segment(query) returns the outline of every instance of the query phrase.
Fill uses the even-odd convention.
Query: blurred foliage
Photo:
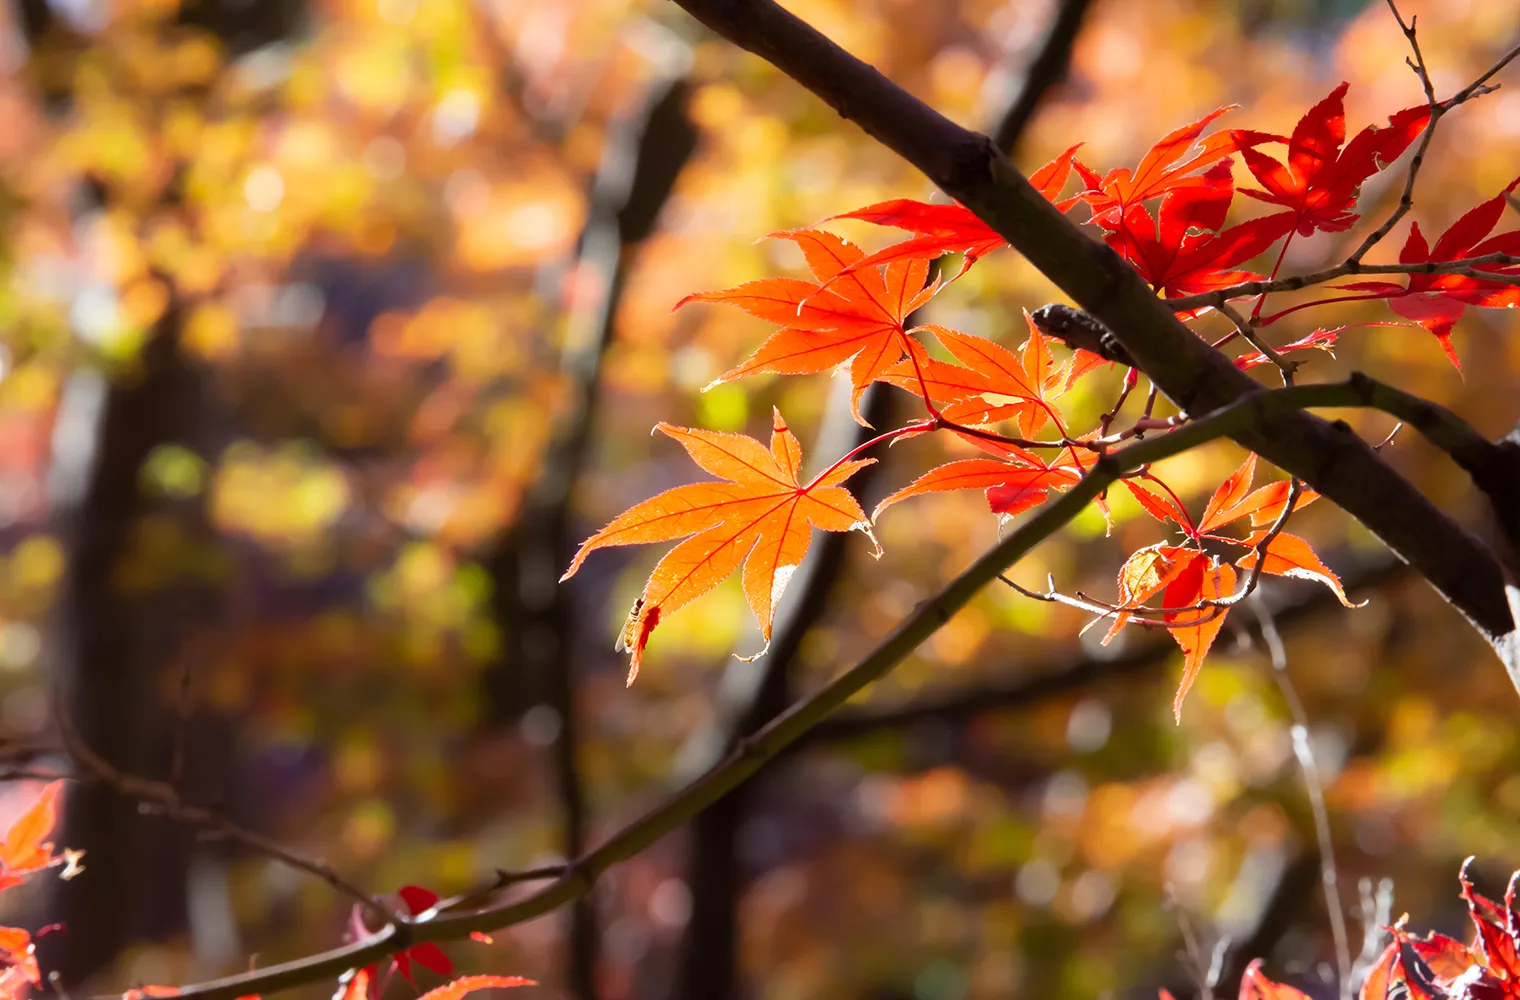
[[[14,11],[5,15],[0,115],[0,727],[22,743],[47,735],[52,648],[81,624],[57,619],[72,480],[89,454],[101,381],[138,378],[141,349],[170,322],[211,391],[181,439],[154,450],[138,476],[150,507],[117,565],[117,585],[151,596],[192,578],[218,590],[220,612],[183,621],[184,641],[154,681],[170,706],[187,670],[197,714],[233,734],[237,759],[217,797],[261,829],[378,892],[415,882],[447,894],[559,856],[559,805],[549,767],[559,719],[543,705],[504,717],[481,693],[505,646],[486,555],[525,506],[558,422],[578,403],[560,357],[576,316],[606,283],[576,250],[608,133],[654,79],[689,61],[702,144],[623,285],[589,461],[573,498],[581,536],[633,502],[689,478],[680,449],[647,433],[657,420],[763,435],[778,403],[808,449],[832,402],[821,375],[695,391],[750,352],[765,325],[715,309],[670,309],[686,293],[799,270],[795,246],[754,238],[887,197],[926,197],[924,181],[765,63],[700,34],[672,5],[621,0],[465,4],[462,0],[311,0],[292,35],[256,47],[200,26],[173,0],[59,1],[46,37],[27,39]],[[743,832],[742,968],[753,997],[1088,997],[1180,987],[1178,909],[1209,935],[1243,936],[1314,837],[1291,746],[1289,714],[1260,653],[1223,635],[1176,727],[1168,710],[1178,664],[1023,708],[820,745],[779,765]],[[1510,682],[1460,618],[1420,584],[1385,586],[1365,609],[1317,619],[1287,635],[1290,671],[1311,718],[1348,905],[1359,877],[1395,879],[1397,905],[1448,931],[1460,925],[1452,877],[1462,856],[1479,855],[1478,880],[1520,866],[1520,756]],[[1026,168],[1081,139],[1090,164],[1129,163],[1159,135],[1222,103],[1239,103],[1228,125],[1281,132],[1343,78],[1352,128],[1421,100],[1400,33],[1380,3],[1107,0],[1091,12],[1068,82],[1043,109],[1019,154]],[[758,649],[736,580],[663,626],[638,686],[625,692],[614,637],[656,552],[600,556],[574,583],[578,752],[596,839],[668,792],[715,710],[728,654]],[[789,8],[955,119],[976,125],[998,107],[1050,17],[1053,4],[996,0],[796,0]],[[194,850],[185,932],[131,943],[99,983],[185,982],[338,942],[348,906],[317,880],[209,845]],[[850,662],[996,539],[996,523],[971,495],[928,497],[882,518],[883,561],[852,542],[844,580],[803,648],[799,687],[810,689]],[[1315,373],[1329,380],[1356,367],[1452,407],[1492,436],[1513,427],[1520,342],[1512,314],[1470,311],[1456,330],[1465,382],[1418,329],[1353,330]],[[1080,615],[996,589],[982,595],[865,699],[882,708],[1084,655]],[[667,996],[691,898],[678,837],[608,874],[595,895],[605,936],[598,980],[606,998]],[[1433,232],[1511,180],[1520,162],[1520,94],[1507,86],[1444,120],[1416,194],[1416,216]],[[1410,2],[1439,91],[1462,85],[1514,40],[1510,3]],[[1112,537],[1094,515],[1024,560],[1019,579],[1107,593],[1120,560],[1155,534],[1133,502],[1117,498]],[[943,323],[1017,342],[1020,314],[1057,296],[1016,254],[991,256],[932,306]],[[547,919],[448,949],[463,971],[513,971],[557,987],[563,922]],[[1329,943],[1320,895],[1298,892],[1268,970],[1325,996]],[[1419,439],[1401,435],[1388,458],[1455,514],[1479,515],[1469,485]],[[1337,568],[1377,549],[1349,518],[1319,503],[1294,523]],[[1203,496],[1241,459],[1225,444],[1169,462],[1168,482]],[[937,445],[905,442],[883,458],[893,487],[944,458]],[[1286,267],[1306,271],[1344,254],[1344,240],[1321,235],[1293,242]],[[1369,181],[1362,205],[1375,217],[1394,205],[1398,175]],[[1376,302],[1340,308],[1336,322],[1387,318]],[[1390,429],[1384,417],[1347,415],[1374,441]],[[888,235],[844,222],[838,231],[876,247]]]

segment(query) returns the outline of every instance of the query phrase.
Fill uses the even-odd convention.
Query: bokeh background
[[[699,389],[758,345],[765,325],[716,307],[671,308],[684,294],[801,268],[794,246],[756,238],[889,197],[929,197],[925,181],[766,64],[706,35],[674,5],[651,0],[15,0],[0,17],[0,724],[9,746],[46,762],[61,708],[87,744],[122,770],[157,779],[381,893],[414,882],[448,895],[591,845],[711,763],[727,741],[855,661],[904,614],[993,543],[998,527],[978,494],[924,498],[883,517],[879,564],[859,535],[831,544],[791,587],[770,656],[742,664],[760,645],[736,579],[663,625],[634,688],[612,643],[657,550],[599,552],[568,586],[555,586],[575,542],[632,502],[699,475],[673,443],[647,433],[657,420],[762,435],[779,405],[818,468],[850,446],[841,388],[822,375]],[[1079,637],[1079,614],[990,589],[836,722],[707,816],[604,877],[588,905],[448,949],[462,970],[532,975],[546,998],[887,998],[1190,996],[1218,941],[1224,995],[1249,957],[1320,997],[1335,994],[1316,837],[1283,695],[1245,612],[1226,630],[1175,726],[1176,647],[1137,630],[1105,650]],[[1414,927],[1461,928],[1455,873],[1465,855],[1490,893],[1520,861],[1519,700],[1502,670],[1458,616],[1323,502],[1294,520],[1368,606],[1347,612],[1297,584],[1267,582],[1323,781],[1342,894],[1359,944],[1360,880],[1389,878]],[[1077,140],[1095,168],[1130,164],[1161,134],[1227,102],[1242,105],[1220,124],[1281,132],[1344,78],[1352,131],[1422,99],[1385,5],[1371,0],[1098,0],[1086,16],[1065,82],[1044,99],[1013,155],[1028,170]],[[320,881],[139,810],[105,786],[74,787],[61,843],[88,851],[84,876],[6,899],[5,922],[66,923],[38,947],[78,992],[201,979],[339,944],[350,904]],[[1057,10],[1049,0],[795,0],[789,8],[956,120],[983,128],[1005,111]],[[1520,333],[1512,313],[1469,312],[1456,331],[1465,380],[1420,329],[1354,329],[1308,373],[1329,379],[1356,367],[1447,404],[1495,437],[1516,424]],[[1444,120],[1416,194],[1416,215],[1433,233],[1520,174],[1520,78]],[[1409,2],[1439,91],[1458,89],[1517,40],[1511,0]],[[1106,594],[1125,554],[1163,536],[1131,503],[1116,498],[1113,535],[1093,513],[1020,564],[1019,579]],[[933,320],[1017,344],[1025,309],[1059,296],[1007,251],[987,259],[932,304]],[[1400,435],[1388,457],[1480,531],[1481,511],[1463,477],[1413,435]],[[1225,444],[1171,461],[1166,478],[1198,503],[1242,457]],[[862,487],[870,503],[944,457],[937,442],[895,446]],[[1280,331],[1392,317],[1376,302],[1295,316]],[[1295,239],[1286,266],[1307,270],[1345,254],[1344,239]],[[1367,183],[1364,210],[1390,211],[1403,175],[1391,170]],[[1093,419],[1118,386],[1108,372],[1072,405]],[[884,389],[869,402],[881,426],[912,412]],[[878,247],[890,234],[843,222],[836,231]],[[1348,415],[1374,440],[1390,431],[1384,418]],[[14,785],[0,813],[28,801]]]

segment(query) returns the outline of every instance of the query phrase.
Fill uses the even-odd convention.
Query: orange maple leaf
[[[1249,571],[1257,565],[1258,548],[1271,532],[1259,529],[1241,541],[1215,532],[1246,517],[1257,529],[1277,522],[1291,494],[1290,482],[1277,482],[1251,491],[1256,456],[1251,454],[1212,494],[1201,517],[1195,523],[1168,488],[1157,492],[1143,480],[1121,480],[1145,511],[1160,520],[1175,522],[1189,539],[1186,546],[1155,545],[1136,551],[1126,560],[1118,575],[1119,601],[1113,624],[1102,642],[1106,645],[1154,595],[1162,594],[1162,618],[1184,654],[1184,673],[1174,701],[1174,715],[1180,720],[1181,707],[1211,645],[1223,625],[1230,607],[1207,606],[1232,594],[1238,578],[1235,567]],[[1261,572],[1280,576],[1315,580],[1329,587],[1345,607],[1358,607],[1348,600],[1337,576],[1322,563],[1305,539],[1280,531],[1266,544]],[[1250,547],[1233,565],[1216,562],[1201,550],[1205,538]],[[1294,506],[1295,512],[1318,497],[1314,492],[1303,488]]]
[[[853,416],[865,426],[858,404],[866,388],[906,353],[917,359],[928,360],[925,351],[905,327],[906,318],[935,294],[940,282],[926,283],[929,263],[923,258],[896,260],[882,270],[870,267],[849,269],[865,256],[860,248],[829,232],[807,229],[771,234],[798,243],[818,284],[797,279],[762,279],[724,290],[688,295],[675,308],[697,300],[733,305],[780,326],[745,362],[718,377],[711,386],[759,373],[804,374],[831,370],[850,361]]]
[[[1077,377],[1093,368],[1080,351],[1058,368],[1051,353],[1049,340],[1024,312],[1030,336],[1016,353],[989,340],[939,326],[925,326],[960,364],[932,360],[914,365],[901,361],[882,375],[883,381],[926,396],[938,405],[942,419],[969,427],[1014,420],[1022,437],[1031,438],[1053,420],[1064,437],[1053,401],[1069,389]],[[1051,491],[1077,482],[1092,462],[1070,445],[1048,461],[1010,442],[980,436],[952,427],[956,434],[997,459],[965,459],[938,466],[879,503],[872,519],[888,507],[913,495],[982,487],[992,512],[1009,517],[1043,503]]]
[[[35,802],[11,826],[0,845],[0,890],[19,884],[27,874],[49,866],[54,862],[53,844],[45,839],[55,826],[58,800],[63,788],[63,780],[57,780],[46,785]]]
[[[713,589],[743,563],[743,590],[768,645],[776,606],[790,578],[807,553],[812,527],[830,531],[871,530],[864,514],[852,495],[838,484],[875,459],[842,461],[805,485],[801,481],[801,447],[778,411],[774,411],[770,448],[747,436],[659,424],[656,429],[678,441],[702,469],[724,480],[674,487],[625,511],[584,542],[560,580],[571,578],[593,550],[608,546],[686,539],[668,552],[656,566],[632,612],[620,644],[630,651],[629,684],[635,679],[651,633],[671,612]]]
[[[461,977],[449,983],[423,994],[420,1000],[459,1000],[466,994],[477,990],[491,988],[508,988],[537,985],[536,981],[521,976],[474,975]]]
[[[1031,438],[1058,415],[1051,404],[1070,387],[1078,358],[1057,369],[1050,351],[1049,339],[1038,330],[1026,309],[1024,315],[1030,335],[1017,353],[988,340],[936,325],[925,326],[960,364],[931,360],[914,365],[904,360],[883,372],[882,380],[916,393],[926,393],[934,402],[945,404],[940,411],[944,419],[963,424],[988,425],[1011,419],[1016,420],[1021,437]]]

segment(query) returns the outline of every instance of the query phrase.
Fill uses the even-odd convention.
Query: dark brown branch
[[[774,760],[863,689],[893,669],[970,602],[991,581],[1076,517],[1100,494],[1130,472],[1238,433],[1246,425],[1258,426],[1283,413],[1312,406],[1344,405],[1345,386],[1309,386],[1261,391],[1165,434],[1139,441],[1100,457],[1078,482],[1040,508],[933,597],[919,605],[865,657],[739,743],[724,760],[566,866],[564,875],[526,897],[503,901],[471,911],[393,922],[363,941],[258,970],[181,988],[179,997],[209,1000],[270,993],[340,973],[417,943],[455,939],[479,930],[495,930],[540,916],[591,892],[597,877],[620,862],[643,851],[713,805]]]
[[[1128,353],[1174,403],[1190,412],[1210,412],[1257,390],[1259,384],[1186,329],[1115,251],[1086,237],[1015,170],[986,137],[956,126],[770,0],[677,0],[682,7],[713,30],[778,67],[907,160],[980,217],[1085,309],[1111,329]],[[1236,442],[1298,477],[1353,515],[1411,564],[1500,651],[1517,628],[1505,595],[1501,566],[1495,554],[1433,504],[1346,427],[1299,413],[1282,413],[1233,434]]]

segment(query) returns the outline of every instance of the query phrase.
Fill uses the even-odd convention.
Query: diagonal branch
[[[694,737],[687,745],[710,755],[703,767],[782,712],[792,698],[789,680],[801,642],[829,607],[831,594],[843,571],[846,535],[825,532],[804,562],[777,623],[769,650],[758,670],[749,664],[731,665],[720,685],[726,704],[713,728]],[[705,998],[732,994],[737,966],[738,902],[743,889],[735,846],[748,803],[740,788],[713,808],[704,811],[693,824],[687,874],[693,905],[683,945],[682,970],[676,997]],[[994,141],[1009,156],[1046,98],[1065,77],[1078,33],[1092,0],[1064,0],[1010,103],[992,118]],[[822,443],[815,453],[842,454],[868,442],[872,427],[890,424],[895,399],[884,385],[871,386],[863,402],[868,428],[857,427],[848,417],[847,396],[832,408],[820,434]],[[857,494],[870,489],[870,478],[881,474],[881,463],[865,469],[856,480]],[[911,315],[904,324],[907,329],[919,325],[919,317]],[[934,262],[928,280],[936,279],[940,262]],[[837,415],[838,427],[829,425]]]
[[[1099,458],[1087,474],[1059,498],[1044,507],[930,599],[922,603],[864,659],[736,745],[721,763],[575,861],[551,884],[522,898],[472,911],[444,914],[428,920],[397,919],[367,940],[283,964],[183,988],[177,996],[197,1000],[230,1000],[256,993],[262,995],[332,977],[418,943],[453,939],[523,923],[587,895],[600,875],[618,863],[640,853],[717,802],[779,756],[866,687],[901,663],[994,579],[1081,513],[1094,498],[1126,473],[1255,426],[1266,424],[1309,405],[1345,405],[1331,392],[1340,386],[1308,386],[1269,391],[1261,390],[1164,435],[1148,438]]]
[[[1087,238],[1016,171],[986,137],[954,124],[770,0],[677,0],[683,8],[714,31],[772,63],[915,166],[994,229],[1036,267],[1109,328],[1155,384],[1184,411],[1205,413],[1260,390],[1257,383],[1188,330],[1113,249]],[[1430,501],[1344,426],[1294,412],[1273,415],[1232,435],[1238,443],[1301,479],[1358,519],[1431,582],[1501,653],[1516,629],[1497,556]]]

